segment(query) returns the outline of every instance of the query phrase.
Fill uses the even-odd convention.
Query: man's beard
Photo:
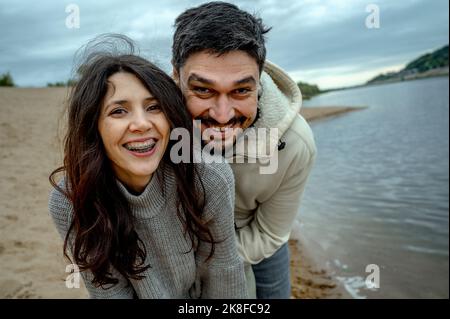
[[[226,157],[232,155],[234,145],[237,139],[242,134],[243,130],[249,126],[249,122],[253,119],[242,116],[240,117],[236,117],[232,119],[225,124],[221,124],[212,118],[210,117],[198,117],[194,119],[201,122],[202,144],[203,147],[207,146],[211,153],[220,154]],[[216,130],[220,127],[220,131]]]
[[[260,111],[258,107],[255,118],[245,116],[235,117],[231,119],[225,124],[221,124],[211,117],[207,115],[194,118],[195,121],[200,121],[201,125],[202,138],[201,140],[202,148],[208,144],[213,143],[212,145],[208,145],[211,147],[211,152],[219,153],[226,157],[232,155],[233,147],[240,136],[246,129],[254,125],[260,116]],[[211,127],[229,127],[234,130],[232,136],[232,140],[226,139],[225,140],[219,139],[215,141],[209,137],[205,138],[205,136],[203,136],[203,132],[207,129],[213,128]]]

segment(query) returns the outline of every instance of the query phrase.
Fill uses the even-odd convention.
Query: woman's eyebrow
[[[149,101],[157,101],[157,99],[155,97],[151,96],[144,98],[144,102],[145,100],[146,102]]]
[[[115,104],[123,105],[127,104],[129,101],[125,99],[121,99],[117,100],[114,100],[108,101],[107,107],[111,106],[112,105],[117,105]],[[155,101],[156,99],[156,98],[152,96],[149,96],[145,98],[144,97],[143,101]]]
[[[108,112],[111,107],[115,105],[120,105],[122,106],[126,104],[127,102],[128,101],[122,99],[120,100],[116,100],[106,101],[105,105],[104,106],[104,112]]]
[[[114,104],[118,104],[122,105],[127,103],[127,100],[113,100],[108,102],[108,106]]]

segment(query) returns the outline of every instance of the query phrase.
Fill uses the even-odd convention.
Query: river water
[[[318,244],[317,255],[322,256],[335,277],[340,280],[355,298],[449,298],[449,77],[435,78],[360,88],[326,93],[305,102],[304,106],[366,106],[366,109],[311,123],[318,150],[317,161],[308,182],[298,219],[302,236]]]

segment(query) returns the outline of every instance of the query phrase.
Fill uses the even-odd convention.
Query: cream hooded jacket
[[[307,179],[311,171],[316,153],[316,149],[312,132],[306,121],[299,113],[302,102],[301,92],[296,84],[282,69],[266,60],[264,71],[261,75],[262,94],[258,102],[259,116],[253,127],[246,130],[257,130],[261,128],[276,128],[275,132],[263,139],[258,139],[257,143],[240,152],[236,151],[228,160],[234,172],[236,189],[235,218],[236,233],[239,252],[244,261],[251,264],[256,264],[273,255],[289,238],[293,223],[297,215]],[[270,160],[276,166],[269,174],[263,173],[261,169],[267,166]],[[269,149],[271,155],[266,155]],[[276,164],[273,156],[277,157]]]

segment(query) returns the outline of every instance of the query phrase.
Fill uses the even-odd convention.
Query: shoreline
[[[323,260],[318,261],[318,254],[313,252],[320,248],[318,244],[314,243],[304,237],[297,225],[293,230],[288,243],[290,251],[291,292],[291,299],[352,299],[352,297],[341,283],[329,273],[331,272],[326,267]],[[351,112],[365,109],[367,107],[341,107],[331,106],[329,107],[302,107],[300,113],[309,123],[331,118]]]
[[[307,122],[314,122],[319,120],[326,119],[340,115],[350,112],[362,110],[366,109],[368,107],[352,107],[330,106],[325,107],[302,107],[300,110],[300,114],[304,117]]]
[[[303,241],[295,239],[290,239],[288,243],[289,244],[291,261],[290,259],[291,283],[291,299],[351,299],[351,296],[340,282],[332,276],[322,263],[318,262],[314,257]]]
[[[48,213],[48,197],[51,187],[48,181],[48,175],[62,162],[60,126],[64,109],[63,105],[67,97],[67,88],[6,88],[0,87],[0,107],[6,116],[0,118],[0,177],[3,182],[0,187],[0,270],[0,298],[47,298],[51,299],[70,298],[87,298],[87,293],[83,286],[78,289],[66,289],[65,280],[69,274],[65,272],[67,263],[62,256],[62,241],[58,234]],[[341,298],[345,296],[320,263],[315,262],[315,250],[308,241],[290,242],[293,298]],[[350,108],[303,108],[301,113],[309,121],[327,118],[351,111]]]

